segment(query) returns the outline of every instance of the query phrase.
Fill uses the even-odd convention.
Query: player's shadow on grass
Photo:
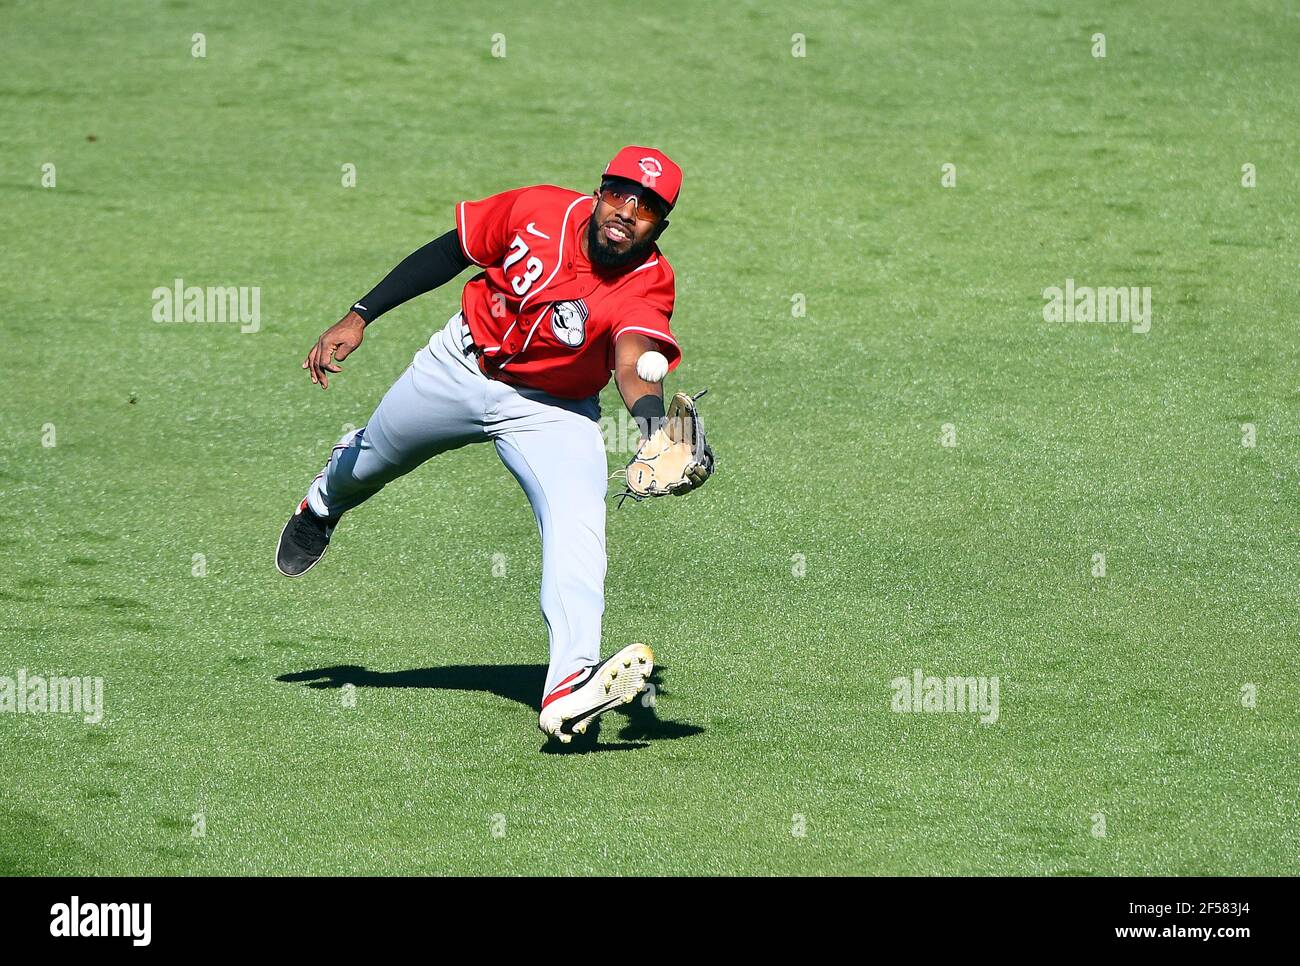
[[[547,671],[546,665],[461,665],[390,672],[372,671],[362,666],[341,665],[280,675],[275,680],[286,683],[301,683],[313,689],[338,689],[350,684],[355,687],[424,688],[492,693],[530,708],[535,714],[540,712],[540,696]],[[635,750],[648,747],[648,741],[690,737],[704,731],[698,726],[661,719],[656,712],[657,697],[668,693],[662,683],[663,666],[659,666],[652,672],[647,689],[629,704],[610,710],[595,721],[585,736],[576,736],[568,746],[549,739],[542,751],[556,754]],[[611,716],[616,714],[626,719],[618,733],[619,743],[597,743],[602,721],[609,727]]]

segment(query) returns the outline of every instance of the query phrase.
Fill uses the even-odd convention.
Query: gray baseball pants
[[[323,472],[312,483],[307,498],[314,513],[334,517],[362,503],[389,483],[439,454],[472,443],[492,441],[501,460],[520,483],[534,511],[542,542],[541,608],[549,636],[550,664],[543,695],[571,673],[599,660],[606,570],[605,507],[607,468],[596,396],[575,402],[487,378],[466,350],[468,338],[459,312],[430,341],[388,391],[366,425],[344,437],[334,449]]]

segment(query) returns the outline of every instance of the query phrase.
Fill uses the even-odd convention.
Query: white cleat
[[[556,737],[563,743],[570,743],[574,734],[584,734],[592,721],[605,710],[629,703],[642,691],[654,668],[654,656],[650,646],[634,642],[602,662],[576,671],[560,682],[544,700],[538,726],[547,735]]]

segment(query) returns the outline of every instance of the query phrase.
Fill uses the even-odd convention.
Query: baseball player
[[[361,343],[367,326],[396,306],[448,282],[473,264],[478,270],[462,290],[460,310],[431,338],[385,395],[367,424],[340,439],[281,533],[275,561],[281,574],[300,578],[322,558],[342,515],[433,456],[472,443],[490,441],[531,502],[542,539],[541,609],[549,636],[550,658],[539,721],[542,731],[566,743],[606,709],[634,699],[653,669],[653,652],[645,644],[633,644],[600,661],[601,621],[604,607],[606,466],[597,395],[613,374],[622,397],[642,432],[642,469],[681,440],[668,434],[660,379],[680,362],[681,352],[669,325],[674,303],[674,274],[657,245],[680,193],[681,169],[661,151],[630,145],[617,152],[592,195],[548,185],[521,188],[455,205],[455,228],[411,254],[319,338],[301,365],[322,389]],[[670,485],[650,491],[680,493],[701,485],[712,472],[713,458],[700,429],[693,441],[688,430],[682,469]]]

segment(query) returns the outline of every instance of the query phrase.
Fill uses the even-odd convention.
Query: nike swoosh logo
[[[537,229],[534,222],[529,222],[525,229],[527,232],[543,239],[550,240],[550,236],[543,233]]]
[[[567,734],[574,734],[573,730],[573,726],[607,709],[612,706],[621,702],[623,698],[619,697],[596,707],[588,711],[577,717],[564,722],[561,726],[561,731]]]

